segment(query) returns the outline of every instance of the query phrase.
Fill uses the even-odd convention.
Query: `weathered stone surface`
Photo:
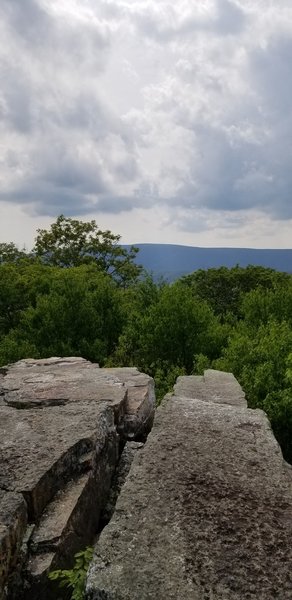
[[[27,524],[27,511],[25,501],[21,495],[0,490],[0,599],[6,598],[6,590],[10,574],[17,569],[17,558],[19,556]]]
[[[60,541],[64,535],[65,528],[70,528],[70,522],[72,515],[76,509],[81,498],[86,490],[90,477],[88,474],[80,476],[77,480],[70,481],[66,487],[56,494],[54,499],[43,512],[39,525],[34,530],[31,540],[31,547],[36,553],[37,551],[48,552],[54,550],[59,545]]]
[[[205,371],[204,376],[183,376],[179,377],[174,387],[174,395],[195,398],[209,402],[224,404],[230,404],[241,407],[247,407],[247,403],[244,392],[239,384],[232,374],[209,369]]]
[[[243,395],[230,375],[207,373],[207,377],[198,381],[203,399],[192,398],[191,384],[197,384],[194,380],[177,382],[176,395],[181,384],[187,384],[188,397],[175,395],[163,403],[156,416],[153,429],[143,449],[136,453],[129,475],[118,499],[114,516],[99,538],[94,559],[89,572],[86,592],[88,600],[181,600],[292,600],[292,486],[291,469],[284,461],[263,411],[246,409]],[[213,385],[216,377],[220,384],[218,393]],[[210,389],[202,389],[207,380]],[[226,399],[224,392],[224,379],[226,383]]]
[[[0,483],[0,488],[23,493],[28,505],[30,523],[38,520],[47,503],[52,499],[54,495],[67,481],[76,476],[82,471],[84,463],[84,456],[90,452],[93,461],[93,453],[97,445],[103,448],[109,428],[113,426],[112,414],[93,402],[80,402],[79,404],[60,406],[57,410],[50,408],[25,410],[16,410],[9,407],[0,408],[1,427],[5,435],[0,442],[0,460],[1,464]]]
[[[93,401],[100,403],[105,402],[114,407],[120,431],[125,427],[127,436],[133,437],[151,427],[153,421],[155,400],[154,383],[149,376],[139,372],[136,368],[102,368],[81,358],[68,357],[70,358],[53,358],[40,360],[26,359],[12,365],[8,368],[2,368],[2,376],[0,380],[0,392],[1,404],[20,409],[42,408]]]
[[[153,422],[154,415],[155,397],[154,381],[149,376],[139,372],[136,368],[125,367],[123,368],[114,368],[110,369],[112,375],[118,378],[127,388],[127,394],[125,404],[125,410],[122,423],[120,430],[124,437],[128,439],[134,439],[145,438],[151,429]],[[109,369],[100,369],[108,373]]]
[[[154,412],[154,403],[153,382],[148,376],[140,374],[136,369],[101,369],[82,359],[52,359],[37,361],[28,360],[19,362],[10,367],[3,381],[1,390],[3,403],[0,407],[1,429],[4,433],[0,447],[1,472],[0,477],[0,488],[24,493],[28,502],[31,520],[38,518],[49,500],[62,485],[64,481],[79,473],[84,468],[84,458],[97,443],[102,446],[109,426],[106,415],[106,407],[110,406],[114,407],[115,419],[122,434],[125,427],[131,438],[149,428]],[[130,412],[128,421],[127,406]],[[129,419],[133,427],[129,427]]]
[[[122,453],[115,473],[113,478],[109,495],[107,503],[102,515],[104,523],[108,523],[114,512],[116,503],[122,488],[126,480],[127,475],[129,474],[132,463],[137,452],[139,452],[144,446],[144,444],[140,442],[127,442],[124,448]]]
[[[68,565],[76,551],[89,543],[97,529],[101,510],[105,505],[112,478],[119,456],[120,437],[139,437],[149,430],[154,414],[154,384],[151,378],[138,372],[136,368],[122,369],[104,369],[83,359],[71,357],[40,360],[27,359],[0,370],[0,491],[13,492],[27,506],[28,522],[37,525],[28,542],[30,555],[28,570],[28,581],[27,598],[50,598],[51,591],[41,591],[48,566],[58,567]],[[17,559],[18,546],[14,544],[15,550],[13,560]],[[11,519],[14,524],[16,518],[11,508]],[[3,526],[0,513],[0,531]],[[0,581],[4,581],[4,576],[0,575]]]

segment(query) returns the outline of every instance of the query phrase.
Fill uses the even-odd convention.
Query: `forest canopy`
[[[135,263],[137,249],[133,247],[128,251],[119,245],[120,237],[108,231],[102,232],[93,220],[87,224],[61,215],[48,231],[38,230],[34,248],[30,253],[19,249],[12,243],[0,243],[0,367],[25,357],[42,358],[54,355],[71,355],[80,356],[106,366],[136,366],[155,378],[158,398],[162,397],[172,386],[179,374],[200,374],[208,367],[232,372],[244,388],[250,406],[266,410],[286,459],[292,461],[292,275],[256,266],[199,270],[171,284],[163,281],[156,282]]]

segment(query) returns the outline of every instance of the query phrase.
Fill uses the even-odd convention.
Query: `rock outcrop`
[[[133,368],[103,369],[81,358],[52,358],[47,360],[23,360],[0,371],[0,599],[48,599],[57,597],[47,578],[48,570],[70,565],[75,552],[91,543],[98,528],[101,512],[106,505],[113,475],[117,465],[123,440],[143,440],[151,428],[154,414],[154,385],[152,379]]]
[[[153,428],[144,447],[137,452],[129,474],[120,494],[113,517],[100,535],[88,576],[86,596],[89,600],[292,600],[292,485],[291,468],[284,461],[265,414],[261,410],[248,410],[242,390],[232,375],[207,370],[204,377],[179,377],[173,396],[167,396],[156,414]]]
[[[134,369],[103,369],[80,358],[53,358],[45,361],[24,360],[0,371],[0,600],[57,600],[59,593],[47,576],[49,570],[70,566],[74,553],[92,542],[95,534],[99,533],[94,558],[87,577],[86,600],[292,600],[292,468],[285,463],[263,411],[248,409],[242,389],[231,374],[208,370],[203,377],[179,377],[172,395],[167,395],[157,413],[151,433],[143,445],[152,424],[154,409],[154,388],[152,379]]]

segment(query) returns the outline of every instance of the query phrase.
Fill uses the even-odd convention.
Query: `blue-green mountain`
[[[265,267],[269,267],[281,271],[292,273],[292,249],[262,249],[240,248],[206,248],[167,244],[142,244],[134,244],[140,249],[136,259],[138,263],[143,265],[146,270],[152,272],[155,278],[163,277],[170,281],[172,281],[184,275],[199,269],[217,268],[222,266],[231,267],[238,265],[242,267],[249,265],[259,265]]]

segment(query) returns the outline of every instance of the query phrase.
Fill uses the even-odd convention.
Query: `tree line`
[[[126,250],[119,245],[120,237],[99,229],[94,221],[86,223],[65,217],[61,215],[49,230],[38,230],[35,245],[31,252],[20,250],[13,244],[0,244],[0,366],[27,357],[42,358],[54,355],[69,355],[82,356],[103,366],[136,366],[155,378],[158,399],[162,397],[173,385],[177,376],[183,374],[202,374],[207,367],[232,372],[245,390],[249,406],[266,410],[286,459],[292,461],[292,275],[257,266],[199,270],[170,284],[164,281],[157,282],[136,263],[137,248]]]

